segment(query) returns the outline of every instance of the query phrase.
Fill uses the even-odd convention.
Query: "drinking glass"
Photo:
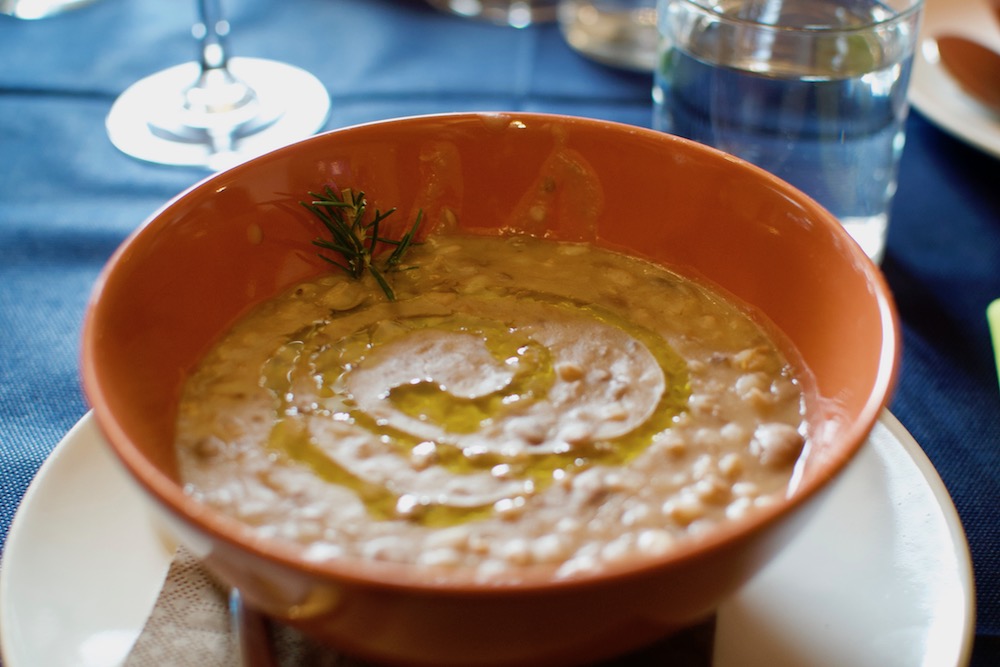
[[[656,62],[658,41],[655,0],[560,0],[558,8],[558,19],[561,31],[568,44],[578,52],[596,61],[609,65],[626,69],[649,72],[653,70]]]
[[[891,203],[896,188],[898,164],[904,145],[907,96],[922,0],[658,0],[658,24],[661,40],[654,86],[654,127],[705,143],[754,163],[805,191],[834,214],[876,263],[883,258]]]
[[[214,170],[223,169],[312,134],[323,126],[329,114],[330,97],[322,83],[308,72],[288,64],[256,58],[230,58],[226,46],[229,25],[222,15],[220,0],[197,0],[199,19],[193,31],[200,44],[198,61],[181,64],[153,74],[133,84],[114,103],[106,120],[108,134],[113,144],[124,153],[145,161],[169,165],[206,167]]]
[[[485,20],[497,24],[521,28],[538,23],[554,21],[556,17],[557,0],[428,0],[429,4],[439,9],[465,17]]]

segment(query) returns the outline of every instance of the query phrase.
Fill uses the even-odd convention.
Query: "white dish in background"
[[[974,628],[974,587],[967,543],[954,506],[941,480],[919,446],[893,416],[886,411],[860,454],[834,487],[808,527],[784,553],[720,610],[716,630],[714,667],[910,667],[914,665],[961,666],[968,664]],[[157,596],[172,555],[172,547],[156,529],[141,494],[109,452],[89,414],[60,443],[31,486],[11,526],[0,572],[0,646],[5,667],[118,667],[127,654]]]
[[[964,92],[947,72],[940,62],[934,37],[949,34],[965,36],[1000,52],[1000,21],[989,5],[990,0],[925,0],[925,4],[920,39],[917,46],[909,92],[909,101],[929,120],[954,136],[996,157],[1000,157],[1000,117],[990,113]]]

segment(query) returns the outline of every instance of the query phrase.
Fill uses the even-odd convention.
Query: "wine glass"
[[[0,14],[12,16],[16,18],[30,20],[44,18],[89,4],[96,0],[0,0]]]
[[[205,167],[220,170],[312,134],[323,126],[329,114],[330,97],[322,83],[308,72],[288,64],[257,58],[230,58],[225,44],[229,26],[222,13],[220,0],[196,0],[200,20],[192,30],[200,45],[199,60],[168,68],[138,81],[125,90],[114,103],[106,119],[107,132],[113,144],[124,153],[139,159],[158,164]]]

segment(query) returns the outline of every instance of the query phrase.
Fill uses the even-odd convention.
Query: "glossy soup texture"
[[[412,249],[404,263],[414,268],[390,275],[397,299],[390,302],[370,277],[357,280],[335,271],[270,300],[245,317],[212,349],[186,383],[179,411],[177,449],[185,491],[205,503],[254,527],[261,536],[300,543],[307,559],[351,558],[413,563],[444,580],[459,567],[482,581],[505,579],[534,566],[550,567],[554,578],[569,578],[600,571],[626,560],[660,555],[722,522],[741,517],[785,495],[806,442],[803,392],[797,369],[750,314],[704,287],[650,263],[586,244],[561,243],[524,236],[489,237],[440,233]]]

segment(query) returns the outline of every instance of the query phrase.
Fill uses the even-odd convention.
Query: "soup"
[[[658,556],[723,522],[735,520],[786,495],[807,440],[801,369],[787,358],[765,326],[723,296],[659,266],[589,244],[564,243],[521,235],[490,237],[441,232],[409,250],[407,269],[393,274],[394,301],[368,275],[358,280],[336,272],[296,286],[250,312],[209,352],[184,386],[178,417],[177,450],[185,490],[204,503],[251,526],[260,536],[299,543],[308,559],[354,558],[408,563],[425,568],[431,580],[463,568],[482,581],[509,580],[525,568],[548,567],[558,579],[598,572],[626,560]]]

